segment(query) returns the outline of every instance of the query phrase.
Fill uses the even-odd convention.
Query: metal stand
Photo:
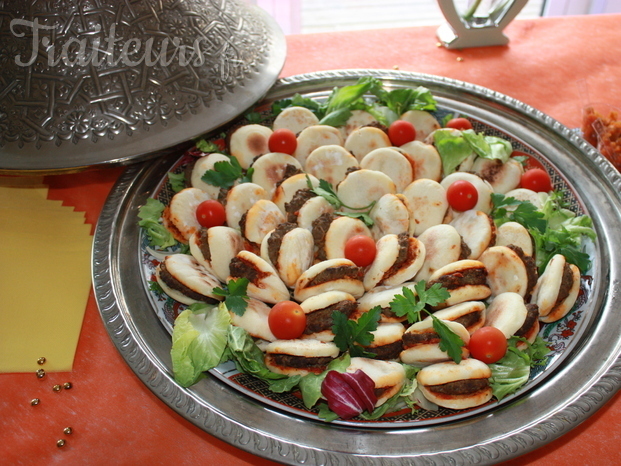
[[[506,45],[510,39],[503,33],[503,29],[510,23],[526,4],[528,0],[501,0],[500,5],[490,8],[490,12],[485,15],[473,12],[462,17],[457,11],[454,0],[437,0],[440,8],[447,22],[439,27],[436,34],[442,45],[450,49],[459,49],[473,47],[500,45]]]

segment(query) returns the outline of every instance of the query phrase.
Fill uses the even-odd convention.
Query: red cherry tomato
[[[215,200],[206,200],[199,204],[196,210],[196,216],[200,225],[207,228],[224,225],[226,218],[225,208],[221,203]]]
[[[488,364],[496,362],[503,358],[507,350],[507,340],[502,331],[495,327],[486,326],[478,329],[471,336],[468,345],[470,356]]]
[[[306,325],[306,315],[300,305],[292,301],[282,301],[273,306],[268,316],[268,324],[273,335],[279,339],[296,339],[302,336]]]
[[[535,158],[531,155],[521,151],[515,151],[511,152],[511,157],[521,157],[525,158],[524,167],[525,171],[530,169],[535,168],[545,169],[542,163]]]
[[[290,130],[286,128],[282,128],[274,131],[270,136],[268,142],[268,147],[271,152],[278,152],[287,154],[292,155],[295,151],[297,147],[297,139],[295,134]]]
[[[455,210],[461,212],[474,208],[478,201],[478,192],[475,186],[467,180],[457,180],[450,185],[447,190],[447,200],[450,206]]]
[[[390,140],[393,145],[398,147],[415,140],[416,136],[416,130],[412,123],[408,121],[402,120],[395,120],[390,126],[388,130],[388,135]]]
[[[545,170],[538,168],[534,168],[523,172],[521,179],[521,187],[537,192],[550,192],[552,189],[552,185],[551,178]]]
[[[345,258],[350,260],[355,263],[359,267],[365,267],[371,264],[375,258],[376,254],[376,244],[373,239],[365,235],[357,235],[348,239],[345,244],[344,251]]]
[[[460,130],[466,130],[473,129],[472,123],[467,119],[462,117],[457,117],[459,118],[454,118],[450,120],[446,123],[446,127],[449,128]]]

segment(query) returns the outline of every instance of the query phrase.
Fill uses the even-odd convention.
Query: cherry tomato
[[[207,228],[224,225],[226,218],[225,208],[221,203],[215,200],[206,200],[199,204],[196,210],[196,216],[200,225]]]
[[[466,130],[473,129],[472,123],[467,119],[462,117],[457,117],[459,118],[454,118],[450,120],[446,123],[446,127],[449,128],[460,130]]]
[[[472,357],[488,364],[496,362],[503,358],[507,350],[507,340],[502,331],[495,327],[489,326],[479,328],[471,336],[468,344],[468,348]]]
[[[375,258],[376,254],[376,244],[373,239],[365,235],[357,235],[348,239],[345,244],[344,251],[345,258],[350,260],[355,263],[359,267],[365,267],[371,264]]]
[[[511,157],[521,157],[525,158],[524,167],[525,170],[528,170],[532,168],[538,168],[545,169],[542,163],[535,158],[531,155],[521,151],[515,151],[511,152]]]
[[[282,301],[273,306],[268,316],[268,324],[273,335],[279,339],[296,339],[302,336],[306,325],[306,315],[300,305],[292,301]]]
[[[552,185],[551,178],[545,170],[538,168],[534,168],[523,172],[521,179],[521,187],[537,192],[550,192],[552,189]]]
[[[268,142],[268,147],[271,152],[278,152],[287,154],[292,155],[295,151],[297,147],[297,139],[295,134],[290,130],[286,128],[281,128],[274,131],[270,136]]]
[[[447,200],[450,206],[455,210],[461,212],[474,208],[478,201],[478,192],[475,186],[467,180],[457,180],[450,185],[447,190]]]
[[[412,123],[408,121],[402,120],[395,120],[390,126],[388,130],[388,135],[390,140],[394,146],[401,146],[407,143],[415,140],[416,136],[416,130]]]

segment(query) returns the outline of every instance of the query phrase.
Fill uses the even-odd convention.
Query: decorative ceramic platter
[[[137,211],[149,196],[167,200],[167,172],[182,169],[189,159],[178,153],[142,166],[131,166],[114,189],[102,213],[96,234],[93,258],[94,283],[102,317],[115,344],[137,375],[165,402],[204,430],[234,445],[261,456],[291,464],[340,464],[359,463],[380,464],[390,458],[391,464],[410,464],[416,460],[433,459],[439,462],[470,463],[496,462],[523,454],[558,437],[590,415],[619,389],[619,335],[616,324],[620,298],[614,293],[619,276],[614,245],[621,240],[620,175],[576,133],[522,103],[480,87],[434,76],[388,71],[351,70],[303,75],[281,80],[266,97],[266,103],[298,93],[321,100],[336,86],[352,84],[361,76],[372,75],[382,79],[386,88],[425,86],[430,89],[442,111],[463,114],[475,122],[475,129],[510,139],[515,148],[536,156],[553,174],[554,186],[568,191],[573,209],[591,215],[599,239],[589,248],[594,260],[589,280],[583,282],[581,296],[571,315],[554,324],[543,327],[542,334],[554,350],[544,370],[533,373],[530,382],[514,396],[465,412],[423,412],[414,416],[397,413],[372,423],[351,421],[326,424],[291,400],[270,397],[251,381],[239,377],[234,368],[225,365],[213,370],[210,377],[185,390],[172,379],[170,356],[170,330],[175,310],[172,302],[150,290],[147,284],[157,259],[148,248],[137,225]]]

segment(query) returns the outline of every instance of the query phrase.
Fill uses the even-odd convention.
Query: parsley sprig
[[[233,156],[229,156],[229,161],[220,161],[215,163],[213,169],[206,171],[201,178],[204,182],[218,187],[227,189],[233,186],[238,180],[241,182],[250,182],[255,168],[250,168],[244,172],[237,158]]]
[[[345,204],[341,201],[329,182],[323,179],[319,179],[319,186],[313,186],[309,176],[306,174],[307,185],[310,190],[315,194],[324,198],[337,210],[336,215],[345,216],[362,220],[368,227],[372,227],[374,225],[374,221],[370,216],[370,212],[377,202],[375,200],[368,205],[363,207],[352,207]],[[338,210],[344,208],[355,211],[353,212],[343,212]]]
[[[390,304],[391,309],[397,316],[402,317],[406,316],[409,323],[415,323],[423,319],[421,313],[427,305],[431,306],[435,306],[443,302],[450,297],[449,291],[437,282],[427,289],[426,281],[422,280],[415,284],[414,291],[407,287],[402,287],[402,294],[396,294]]]
[[[372,332],[376,330],[379,322],[381,311],[381,307],[377,306],[363,314],[357,321],[349,319],[346,315],[338,311],[333,311],[332,315],[333,323],[332,330],[335,336],[334,342],[339,349],[343,352],[348,351],[352,357],[376,357],[373,353],[368,352],[364,348],[372,343],[374,339]]]
[[[421,280],[415,284],[414,291],[407,287],[402,287],[402,294],[396,294],[390,304],[391,310],[399,317],[406,316],[409,323],[414,323],[422,320],[422,312],[427,305],[434,306],[446,301],[450,296],[449,291],[437,282],[428,288],[425,281]],[[433,322],[433,327],[440,339],[439,348],[444,351],[458,364],[462,358],[462,348],[465,344],[463,340],[447,326],[445,322],[431,314],[430,315]]]
[[[507,197],[502,194],[493,193],[491,196],[493,204],[493,218],[497,226],[512,221],[519,223],[528,228],[536,230],[543,233],[547,227],[547,222],[543,213],[536,208],[530,201],[520,201],[513,197]],[[513,209],[508,209],[510,207]]]
[[[240,316],[243,316],[246,310],[249,298],[247,294],[247,288],[250,281],[246,278],[243,277],[236,280],[233,279],[228,281],[224,288],[217,287],[212,290],[215,295],[225,297],[224,301],[227,308],[231,311]]]

